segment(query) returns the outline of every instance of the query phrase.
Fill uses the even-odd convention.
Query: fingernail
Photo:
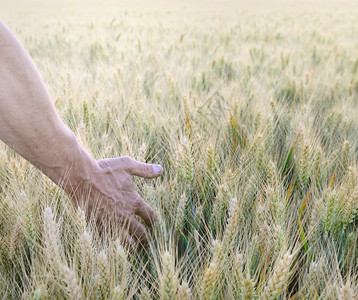
[[[158,165],[153,165],[153,169],[154,173],[159,175],[160,174],[161,174],[163,170],[162,166]]]

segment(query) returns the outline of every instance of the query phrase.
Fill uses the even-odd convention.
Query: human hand
[[[77,204],[81,206],[89,217],[93,217],[100,228],[110,225],[119,225],[124,243],[134,246],[138,243],[147,244],[149,240],[149,235],[145,227],[137,220],[136,215],[143,219],[147,226],[151,228],[155,220],[155,215],[152,208],[142,199],[135,189],[131,176],[133,175],[149,179],[159,177],[164,169],[159,165],[148,164],[139,162],[129,157],[117,157],[97,161],[98,168],[96,167],[94,172],[91,172],[89,179],[72,192],[72,197]]]
[[[144,226],[136,219],[135,215],[141,217],[150,227],[155,219],[154,211],[143,200],[135,190],[130,175],[152,178],[159,176],[163,170],[160,166],[140,163],[128,157],[123,157],[96,161],[78,142],[74,134],[61,120],[53,105],[49,94],[39,73],[30,57],[17,39],[0,20],[0,59],[1,63],[0,74],[0,139],[40,170],[56,184],[65,190],[72,198],[75,203],[85,210],[88,217],[95,217],[96,222],[103,227],[109,223],[121,225],[128,243],[134,243],[133,239],[146,243],[148,234]]]

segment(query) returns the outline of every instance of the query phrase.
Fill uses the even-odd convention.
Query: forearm
[[[22,156],[38,168],[55,182],[70,192],[71,187],[67,186],[70,181],[74,186],[78,181],[85,180],[90,174],[90,168],[95,166],[96,162],[81,146],[77,141],[74,135],[63,123],[51,103],[49,95],[39,73],[32,61],[14,35],[0,22],[0,138]]]

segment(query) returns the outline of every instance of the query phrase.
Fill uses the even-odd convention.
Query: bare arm
[[[127,228],[130,234],[126,237],[129,242],[133,242],[132,237],[144,241],[147,233],[144,227],[135,219],[134,214],[140,215],[149,226],[154,221],[154,211],[141,198],[135,190],[130,175],[135,175],[147,178],[153,178],[159,176],[162,171],[161,166],[140,163],[128,157],[122,157],[97,161],[79,144],[71,130],[64,125],[51,102],[48,92],[41,77],[34,64],[20,43],[0,20],[0,139],[11,147],[40,170],[68,193],[76,204],[82,206],[89,215],[95,213],[98,222],[108,218],[114,219]]]

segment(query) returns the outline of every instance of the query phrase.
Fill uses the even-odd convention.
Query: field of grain
[[[140,161],[162,164],[164,175],[154,180],[135,179],[138,191],[156,212],[158,221],[153,231],[150,247],[128,252],[115,234],[100,237],[94,225],[87,221],[82,211],[76,210],[64,192],[8,147],[0,142],[0,298],[6,299],[358,299],[358,39],[358,5],[353,1],[267,1],[219,2],[209,1],[185,2],[53,1],[4,1],[0,5],[0,17],[18,37],[34,60],[48,87],[54,104],[65,123],[73,130],[81,144],[97,159],[128,155]]]

